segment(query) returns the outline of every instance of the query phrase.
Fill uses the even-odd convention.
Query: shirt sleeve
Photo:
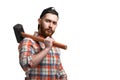
[[[26,39],[25,39],[20,43],[19,48],[19,62],[24,71],[28,70],[29,68],[32,64],[32,57],[31,56],[33,52],[31,45],[32,44],[30,40]]]

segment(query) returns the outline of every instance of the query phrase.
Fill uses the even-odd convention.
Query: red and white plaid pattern
[[[32,64],[32,59],[31,55],[37,54],[40,51],[45,48],[45,47],[44,43],[40,42],[36,42],[29,38],[24,38],[22,42],[20,43],[19,48],[18,46],[20,56],[19,57],[21,67],[22,67],[26,74],[26,80],[57,80],[58,77],[66,74],[65,73],[65,72],[62,66],[60,59],[60,50],[58,48],[54,47],[52,47],[52,48],[46,56],[39,64],[37,67],[33,68],[31,68]],[[37,32],[36,34],[35,32],[35,37],[36,35],[38,36]]]

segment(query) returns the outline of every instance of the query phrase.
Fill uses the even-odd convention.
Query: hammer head
[[[17,24],[13,26],[14,32],[18,43],[23,40],[23,38],[21,32],[24,32],[23,26],[21,24]]]

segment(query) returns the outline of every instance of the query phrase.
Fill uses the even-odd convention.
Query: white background
[[[69,80],[120,80],[120,4],[119,0],[1,0],[0,3],[0,49],[0,80],[24,80],[25,75],[19,64],[18,44],[15,37],[13,29],[13,26],[18,23],[22,24],[26,33],[33,34],[34,31],[37,31],[37,26],[38,22],[37,21],[43,9],[51,6],[55,7],[58,12],[60,17],[56,31],[53,37],[55,38],[57,42],[65,43],[68,47],[66,51],[61,49],[62,55],[61,53],[61,58]]]

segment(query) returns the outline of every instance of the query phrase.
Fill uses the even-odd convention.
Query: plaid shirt
[[[60,59],[60,50],[58,48],[54,47],[52,47],[52,48],[46,56],[47,57],[44,57],[42,61],[37,66],[33,68],[31,67],[32,65],[32,59],[31,55],[37,54],[39,52],[43,49],[45,48],[45,47],[44,43],[40,42],[37,42],[29,38],[24,38],[22,42],[20,44],[18,48],[19,50],[19,55],[20,53],[19,58],[21,67],[22,67],[26,74],[26,80],[57,80],[57,78],[63,75],[65,75],[65,72],[62,66]],[[38,35],[36,32],[34,36],[38,36]]]

